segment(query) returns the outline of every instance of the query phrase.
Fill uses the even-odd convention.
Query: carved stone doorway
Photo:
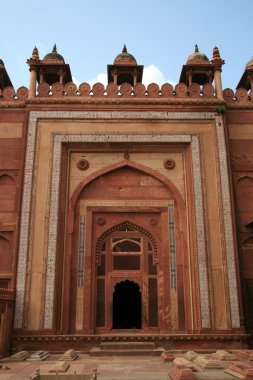
[[[105,231],[98,239],[96,246],[96,295],[95,324],[97,333],[101,333],[121,329],[130,329],[147,330],[151,328],[159,329],[159,325],[158,312],[159,308],[158,289],[158,253],[157,244],[153,236],[149,231],[138,225],[129,221],[122,221],[122,216],[120,213],[110,213],[116,220],[116,216],[120,223],[110,229]]]
[[[126,280],[116,284],[114,293],[113,294],[113,329],[141,329],[141,297],[140,288],[138,284],[132,281]]]

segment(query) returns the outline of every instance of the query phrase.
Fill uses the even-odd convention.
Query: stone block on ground
[[[164,351],[161,355],[161,358],[166,362],[172,361],[176,358],[175,357],[173,354],[168,351]]]
[[[235,355],[229,353],[229,352],[222,350],[217,350],[216,352],[211,355],[213,359],[222,360],[226,361],[226,360],[230,361],[228,360],[235,360]]]
[[[67,351],[59,358],[59,361],[71,361],[75,360],[78,356],[77,352],[72,349],[71,349]]]
[[[181,357],[178,357],[173,360],[173,365],[176,366],[181,367],[183,366],[187,368],[192,368],[190,369],[195,370],[195,367],[193,362]]]
[[[170,380],[193,380],[197,379],[197,378],[191,369],[183,366],[184,365],[176,365],[174,363],[171,369],[168,374]]]
[[[45,351],[39,350],[41,351],[37,351],[32,354],[27,360],[28,361],[42,361],[46,359],[49,355],[47,351]]]
[[[31,356],[30,352],[26,351],[22,351],[18,352],[14,354],[10,357],[10,361],[23,361],[30,357]]]
[[[66,372],[70,365],[70,362],[68,361],[58,361],[57,363],[52,366],[49,370],[50,373],[62,373]]]
[[[253,360],[253,350],[241,350],[236,354],[239,356],[242,358],[243,358],[250,361]]]
[[[226,371],[223,371],[234,376],[238,378],[245,379],[249,379],[247,380],[253,379],[253,366],[250,364],[240,361],[230,362],[228,369],[224,370]]]
[[[213,359],[208,356],[198,356],[195,360],[194,358],[194,363],[199,370],[210,369],[219,369],[223,367],[217,362],[217,361]]]
[[[186,351],[185,358],[191,361],[195,359],[196,357],[197,359],[198,354],[196,352],[192,351],[188,351],[187,353]]]

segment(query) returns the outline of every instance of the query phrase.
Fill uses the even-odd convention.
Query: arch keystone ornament
[[[24,185],[23,192],[17,276],[17,285],[15,311],[15,328],[22,329],[24,321],[25,299],[28,259],[29,241],[31,234],[32,189],[34,172],[36,168],[36,145],[38,126],[38,121],[50,120],[63,121],[73,120],[94,121],[112,120],[137,121],[168,122],[172,121],[181,122],[200,122],[207,121],[213,123],[217,141],[218,167],[220,174],[221,190],[221,209],[222,217],[221,221],[225,234],[224,254],[227,264],[227,274],[231,321],[231,328],[240,328],[240,320],[234,246],[229,182],[224,130],[222,117],[212,112],[187,112],[141,111],[135,112],[127,111],[30,111],[26,151]],[[207,263],[208,254],[206,240],[204,199],[202,181],[200,139],[197,133],[181,133],[168,134],[164,133],[152,134],[136,134],[132,133],[118,134],[80,134],[74,130],[77,123],[73,123],[72,133],[60,133],[52,135],[52,171],[50,175],[50,192],[49,223],[47,253],[45,263],[45,295],[43,329],[52,329],[54,324],[55,280],[55,272],[57,247],[56,245],[59,211],[60,176],[61,170],[62,145],[66,143],[93,143],[100,144],[107,143],[130,144],[135,143],[168,144],[179,143],[188,145],[191,149],[193,190],[194,199],[193,212],[195,216],[197,246],[196,250],[199,279],[199,303],[201,328],[211,328],[210,308]],[[129,88],[124,88],[125,96],[128,96]],[[167,93],[162,86],[162,96],[166,96]],[[63,91],[58,88],[54,91]],[[185,96],[181,90],[181,96]]]

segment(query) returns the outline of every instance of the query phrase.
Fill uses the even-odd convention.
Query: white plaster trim
[[[20,238],[19,254],[17,276],[17,290],[15,316],[15,328],[22,328],[23,319],[27,261],[30,217],[31,196],[33,172],[35,143],[36,136],[37,122],[40,119],[74,119],[79,120],[89,119],[93,120],[114,119],[160,120],[194,120],[195,123],[201,120],[215,119],[215,114],[210,112],[131,112],[123,111],[99,112],[93,111],[89,112],[83,111],[31,111],[29,119],[25,173],[22,207]],[[190,142],[192,136],[188,135],[99,135],[82,135],[57,135],[56,134],[54,144],[52,182],[51,195],[55,194],[58,201],[59,178],[61,150],[61,145],[63,141],[89,141],[94,142],[119,141],[123,142],[127,141],[158,142]],[[46,297],[44,327],[51,328],[53,323],[54,280],[55,248],[58,213],[58,202],[53,201],[53,195],[51,199],[48,253]],[[201,313],[203,317],[202,326],[210,326],[209,304],[205,300],[201,298]],[[196,225],[198,235],[198,228],[205,223],[199,219]],[[202,254],[198,252],[198,257],[203,254],[206,258],[206,252]],[[221,177],[223,174],[223,168],[221,165]],[[229,286],[234,286],[233,282],[229,282]],[[71,140],[75,136],[77,140]],[[231,294],[235,289],[233,287]],[[208,304],[208,310],[205,308]],[[201,260],[200,265],[204,262]],[[230,307],[233,308],[232,302]],[[221,145],[225,143],[221,141]]]

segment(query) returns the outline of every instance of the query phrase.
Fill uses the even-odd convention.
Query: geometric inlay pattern
[[[85,246],[85,217],[81,215],[80,214],[79,231],[79,238],[78,257],[78,277],[77,279],[78,287],[81,288],[83,287],[84,273],[84,266]]]
[[[201,177],[200,156],[199,137],[196,135],[192,135],[192,155],[193,177],[194,194],[196,222],[197,226],[196,230],[197,236],[196,240],[198,249],[197,248],[198,258],[198,265],[199,287],[201,303],[201,315],[202,327],[206,328],[210,327],[209,302],[208,276],[207,271],[207,260],[206,247],[205,226],[204,221],[203,198],[202,180]],[[200,224],[199,221],[203,221]]]
[[[168,204],[168,208],[169,236],[169,245],[170,265],[170,280],[171,288],[175,290],[176,290],[176,285],[177,281],[176,276],[176,253],[175,232],[175,226],[174,205],[174,201],[170,201]]]
[[[227,157],[225,141],[224,130],[222,116],[216,116],[216,131],[218,146],[218,150],[220,167],[221,177],[220,175],[221,184],[222,202],[223,208],[224,222],[225,244],[225,248],[227,264],[228,281],[228,285],[230,304],[231,322],[232,328],[240,328],[239,306],[238,297],[237,282],[237,278],[235,262],[235,252],[233,236],[233,231],[231,209],[231,203],[229,181],[227,161]]]

